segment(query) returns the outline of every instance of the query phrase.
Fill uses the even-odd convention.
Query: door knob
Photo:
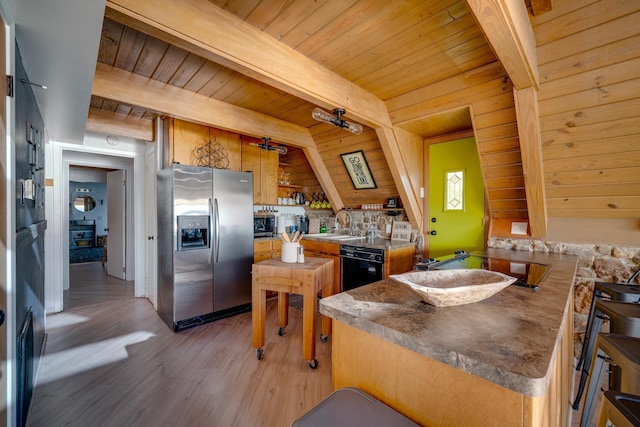
[[[432,223],[436,223],[437,221],[438,220],[434,217],[432,217],[431,220]]]
[[[434,236],[438,234],[437,233],[436,230],[432,230],[431,232],[430,230],[430,235]]]
[[[148,236],[148,240],[154,240],[154,236]]]

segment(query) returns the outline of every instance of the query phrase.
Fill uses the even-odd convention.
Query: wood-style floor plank
[[[71,284],[69,299],[80,305],[47,317],[47,341],[37,378],[37,382],[27,426],[288,426],[331,393],[331,341],[322,344],[317,336],[316,357],[319,362],[319,368],[313,371],[302,357],[302,312],[290,308],[290,322],[283,337],[278,336],[276,300],[267,303],[266,340],[263,360],[258,361],[251,345],[251,313],[245,313],[174,334],[161,320],[148,300],[135,298],[106,290],[109,277],[93,274],[93,280],[83,279],[84,286]],[[92,303],[89,290],[79,290],[83,295],[75,298],[74,291],[101,281],[106,282],[96,284],[99,303]],[[119,283],[120,290],[128,291],[125,284]]]

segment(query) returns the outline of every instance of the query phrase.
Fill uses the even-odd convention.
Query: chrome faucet
[[[355,231],[353,220],[352,216],[350,211],[344,209],[339,211],[336,215],[336,221],[340,222],[338,219],[338,215],[342,214],[346,215],[349,227],[349,232],[348,230],[349,235],[353,236]]]

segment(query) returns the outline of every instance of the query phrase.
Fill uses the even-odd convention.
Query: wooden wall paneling
[[[596,105],[592,107],[575,110],[569,110],[546,116],[541,128],[543,135],[547,132],[564,132],[568,130],[573,130],[574,134],[579,131],[585,126],[596,125],[600,123],[606,123],[619,120],[634,118],[640,108],[640,98],[634,98],[617,102]],[[593,134],[590,132],[583,132],[588,139],[600,139],[599,134]],[[571,137],[576,139],[576,134]]]
[[[631,37],[637,36],[635,30],[640,12],[627,16],[618,21],[611,22],[600,28],[596,28],[598,34],[606,34],[606,37],[595,37],[588,31],[578,33],[573,36],[562,39],[538,48],[541,55],[548,50],[548,54],[545,58],[544,63],[551,62],[574,54],[576,50],[576,46],[580,46],[586,50],[591,47],[597,47],[589,45],[597,40],[599,46],[605,46],[609,43]],[[566,74],[559,78],[560,82],[565,79],[575,75],[576,71],[583,71],[578,69],[571,74]],[[592,79],[576,79],[576,84],[583,85]],[[600,68],[612,66],[612,62],[607,62]],[[556,83],[555,85],[564,88],[560,83]],[[541,92],[546,91],[545,87],[541,87]],[[610,58],[609,61],[614,61],[616,58]],[[552,82],[556,80],[547,80],[547,82]],[[633,58],[638,58],[634,53]],[[596,69],[588,71],[592,73]],[[617,71],[616,74],[622,73]]]
[[[620,137],[615,137],[604,140],[596,136],[591,136],[599,139],[584,141],[577,141],[567,142],[563,144],[555,144],[547,146],[543,148],[544,157],[549,160],[556,159],[565,159],[577,157],[596,155],[600,154],[604,155],[620,153],[631,153],[640,151],[640,139],[635,135],[627,135]]]
[[[638,6],[634,2],[581,0],[562,3],[568,3],[565,10],[555,8],[554,13],[546,23],[534,18],[536,36],[539,46],[545,46],[584,32],[600,25],[604,22],[615,22],[616,27],[620,25],[618,19],[627,17],[638,11]],[[591,40],[591,48],[596,47],[592,44],[606,44],[606,38],[601,38],[596,40]],[[545,55],[549,50],[548,45],[543,51]],[[570,52],[570,50],[564,50],[555,54]],[[564,25],[556,25],[560,19]]]
[[[504,152],[507,151],[520,151],[520,142],[517,136],[508,138],[504,139],[498,139],[486,141],[482,141],[481,143],[478,143],[478,148],[481,155]]]
[[[546,196],[549,198],[576,197],[602,197],[625,196],[636,196],[638,192],[638,185],[640,185],[640,175],[636,174],[636,177],[621,178],[624,179],[637,181],[635,182],[617,182],[614,184],[602,184],[602,183],[587,185],[589,184],[573,185],[552,185],[546,187]]]
[[[640,210],[640,196],[617,196],[615,197],[576,197],[548,198],[548,203],[549,211],[555,211],[559,215],[563,215],[559,212],[568,211],[580,211],[582,215],[586,217],[607,215],[618,218],[637,218],[637,215]]]
[[[566,129],[559,129],[555,131],[547,132],[543,134],[545,145],[555,144],[573,145],[581,144],[581,141],[593,138],[599,138],[600,141],[605,141],[622,136],[638,136],[637,118],[628,118],[626,119],[615,120],[577,127],[570,127]]]
[[[638,183],[640,175],[640,167],[635,166],[622,169],[598,169],[577,171],[557,172],[551,172],[547,171],[545,174],[545,181],[548,186],[579,185],[589,185],[602,184],[609,185],[613,188],[616,184],[625,182]]]
[[[588,91],[595,87],[605,88],[611,85],[622,83],[628,84],[638,74],[634,71],[640,67],[640,58],[637,57],[617,64],[612,64],[606,67],[606,74],[602,69],[598,69],[582,72],[578,80],[573,75],[546,82],[543,89],[540,93],[540,100],[545,100],[551,98],[558,98],[578,92]],[[640,13],[638,19],[640,22]]]
[[[604,45],[594,47],[560,58],[554,60],[545,64],[541,64],[540,68],[541,82],[552,81],[557,79],[575,74],[577,70],[586,71],[605,68],[608,64],[623,62],[638,57],[638,47],[640,43],[640,35],[636,35],[621,40],[613,41]]]

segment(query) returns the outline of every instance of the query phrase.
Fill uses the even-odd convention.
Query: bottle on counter
[[[367,233],[368,240],[369,242],[373,242],[375,239],[375,235],[376,231],[375,227],[373,223],[370,223],[368,228]]]
[[[319,230],[320,233],[327,233],[327,230],[326,221],[323,220],[321,223]]]

